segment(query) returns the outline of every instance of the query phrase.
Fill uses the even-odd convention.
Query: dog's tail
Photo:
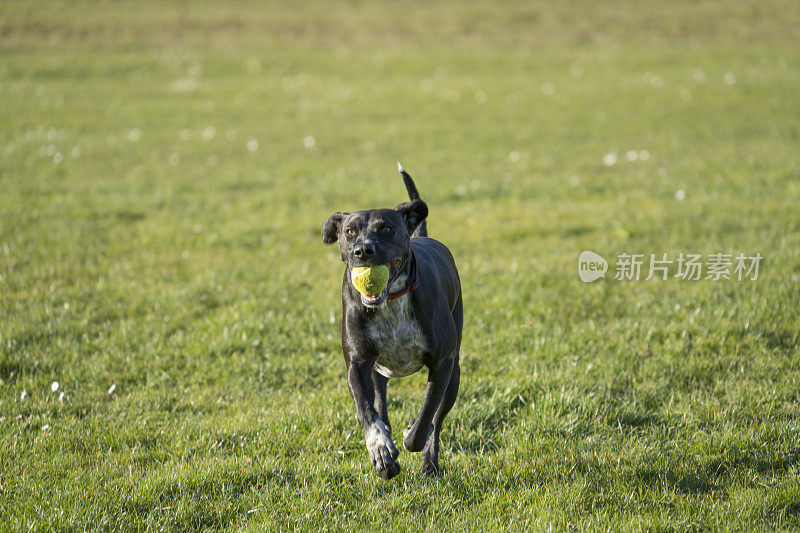
[[[410,199],[411,201],[420,200],[420,195],[411,176],[407,173],[398,161],[398,169],[402,176]],[[423,220],[417,227],[412,236],[428,237],[427,228],[427,221]]]

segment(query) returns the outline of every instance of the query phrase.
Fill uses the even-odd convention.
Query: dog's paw
[[[388,480],[394,477],[400,473],[401,467],[398,461],[396,461],[388,468],[384,469],[376,468],[376,475],[381,478]]]
[[[409,452],[418,452],[422,451],[433,428],[431,424],[424,430],[416,426],[417,419],[414,419],[403,431],[403,445]]]
[[[439,465],[438,461],[434,463],[430,461],[424,460],[422,463],[422,473],[429,477],[439,477]]]
[[[393,442],[388,427],[380,420],[375,420],[369,428],[365,436],[366,446],[373,466],[378,470],[389,470],[396,462],[399,452]]]
[[[439,451],[439,442],[435,435],[431,435],[428,440],[425,447],[420,454],[422,461],[422,470],[423,474],[429,477],[435,477],[439,475],[439,465],[438,461]]]

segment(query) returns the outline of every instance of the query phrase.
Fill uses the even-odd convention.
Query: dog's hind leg
[[[433,427],[425,446],[421,452],[423,472],[428,475],[437,475],[439,471],[438,459],[440,435],[444,419],[452,408],[456,400],[459,388],[460,380],[460,368],[458,355],[456,355],[454,364],[449,384],[444,396],[433,418]]]
[[[452,376],[454,369],[460,376],[460,370],[458,362],[463,322],[463,305],[460,295],[452,311],[452,321],[454,337],[451,346],[447,350],[448,357],[429,367],[428,381],[421,409],[418,415],[406,428],[403,432],[403,445],[410,452],[421,452],[426,446],[430,435],[435,433],[433,426],[433,420],[435,415],[440,412],[440,407],[443,403],[447,408],[441,411],[443,419],[452,406],[458,391],[457,380],[453,383]],[[451,392],[451,383],[455,384]]]
[[[440,435],[444,419],[455,404],[460,384],[460,366],[459,361],[460,353],[461,331],[463,323],[463,305],[460,298],[453,312],[453,317],[459,333],[457,351],[454,357],[454,363],[448,387],[442,400],[434,415],[432,423],[433,427],[425,446],[421,452],[423,471],[426,475],[437,475],[439,471],[438,458]]]
[[[410,452],[421,452],[425,446],[429,436],[432,432],[432,420],[448,388],[455,360],[451,357],[443,360],[434,366],[430,367],[425,393],[419,414],[404,432],[403,446]]]

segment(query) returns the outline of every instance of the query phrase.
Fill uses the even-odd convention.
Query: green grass
[[[372,2],[121,3],[2,2],[0,12],[0,530],[155,529],[444,529],[767,530],[800,528],[800,351],[798,347],[800,280],[800,4],[794,1],[742,2]],[[345,383],[339,336],[341,264],[335,249],[322,245],[318,228],[330,212],[393,205],[405,199],[395,161],[408,167],[430,207],[429,230],[455,253],[464,286],[465,318],[461,394],[443,432],[441,479],[424,479],[416,455],[401,452],[402,475],[388,483],[373,476]],[[763,254],[757,281],[579,281],[576,256],[587,248],[614,260],[619,252]],[[417,412],[425,374],[390,382],[390,416],[401,427]],[[647,160],[628,161],[630,150],[649,152]],[[620,161],[605,167],[603,157],[613,151]]]

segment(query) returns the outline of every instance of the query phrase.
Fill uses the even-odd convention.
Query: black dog
[[[409,451],[422,452],[423,470],[428,475],[437,475],[439,441],[443,420],[454,404],[458,392],[460,375],[459,356],[463,319],[463,310],[460,282],[453,256],[443,244],[427,237],[426,222],[428,208],[420,198],[412,178],[398,165],[411,201],[393,208],[331,214],[322,226],[323,241],[328,244],[338,242],[342,261],[346,263],[342,291],[343,311],[342,344],[348,375],[348,385],[356,407],[357,418],[364,433],[369,456],[378,476],[387,479],[399,474],[398,451],[392,440],[386,400],[388,378],[409,376],[425,365],[429,370],[427,387],[420,413],[403,432],[403,445]],[[360,294],[351,283],[350,268],[370,265],[388,265],[390,272],[389,284],[380,295],[371,297]]]

